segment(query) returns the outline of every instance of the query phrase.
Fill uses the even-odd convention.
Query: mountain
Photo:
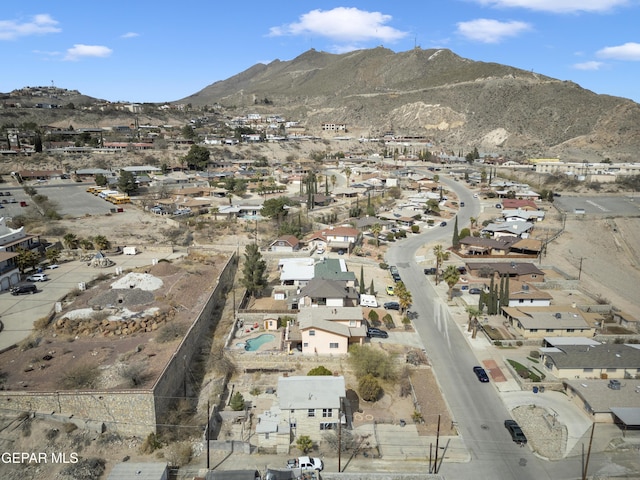
[[[485,152],[533,156],[558,156],[567,160],[589,160],[633,161],[640,146],[640,105],[628,99],[593,93],[572,82],[558,80],[536,73],[494,63],[479,62],[463,58],[446,49],[416,49],[398,53],[379,47],[342,54],[333,54],[310,50],[290,61],[274,61],[267,65],[258,64],[226,80],[216,82],[179,102],[195,105],[211,105],[215,103],[245,111],[276,113],[304,124],[310,133],[319,133],[322,122],[345,123],[352,136],[365,135],[376,136],[390,130],[397,134],[425,136],[452,150],[462,148],[466,151],[474,147]]]

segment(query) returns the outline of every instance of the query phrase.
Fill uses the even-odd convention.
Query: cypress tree
[[[373,279],[372,278],[369,289],[369,294],[371,295],[375,295],[375,292]]]
[[[361,266],[359,291],[360,294],[363,294],[367,291],[365,290],[364,277],[363,266]]]
[[[458,218],[456,215],[454,226],[452,242],[453,247],[457,249],[459,247],[460,241],[458,227]]]

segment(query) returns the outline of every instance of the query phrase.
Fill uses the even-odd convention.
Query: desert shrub
[[[340,433],[340,438],[338,437],[338,433],[334,431],[327,432],[323,435],[323,439],[329,446],[331,450],[337,452],[339,447],[342,452],[350,451],[356,447],[356,440],[350,430],[343,429]]]
[[[529,356],[532,358],[536,359],[540,358],[540,352],[537,350],[531,350]]]
[[[37,337],[29,337],[22,341],[18,344],[21,351],[25,351],[36,347],[40,344],[41,338]]]
[[[46,317],[42,317],[35,321],[33,325],[34,329],[37,330],[42,330],[46,329],[49,325],[50,323],[51,317],[47,316]]]
[[[90,458],[86,459],[82,458],[77,463],[66,466],[61,472],[62,474],[70,477],[76,480],[93,480],[101,477],[104,472],[106,463],[104,459],[96,458]]]
[[[362,377],[369,375],[387,380],[392,380],[396,378],[396,372],[393,358],[387,353],[378,349],[375,349],[367,345],[360,345],[354,344],[349,349],[349,361],[355,372],[357,377]]]
[[[517,340],[516,342],[516,346],[520,347],[521,345],[522,347],[523,343],[521,340]]]
[[[150,433],[144,441],[140,447],[140,453],[144,454],[148,454],[152,453],[156,450],[162,448],[162,444],[157,437],[155,433]]]
[[[192,457],[192,448],[190,443],[186,442],[181,442],[179,443],[175,443],[168,446],[164,456],[169,462],[171,466],[175,466],[179,467],[188,464]]]
[[[71,389],[94,388],[101,372],[96,365],[87,364],[89,365],[80,365],[63,374],[61,382],[64,389],[73,390]]]
[[[382,393],[382,388],[377,380],[372,374],[368,374],[360,378],[358,385],[358,390],[361,398],[366,401],[370,401],[375,402],[379,398]]]
[[[55,428],[51,428],[53,429],[48,429],[45,434],[46,439],[49,440],[53,440],[58,437],[59,433],[60,433],[59,429]]]
[[[121,378],[126,382],[129,387],[134,387],[139,386],[145,382],[149,377],[147,370],[147,365],[142,363],[135,363],[133,364],[125,365],[119,372]]]
[[[379,262],[379,267],[383,270],[387,270],[388,268],[388,264],[387,264],[383,262],[381,262],[380,264]]]
[[[307,374],[307,376],[330,376],[333,374],[330,370],[323,366],[319,366],[310,370]]]
[[[172,322],[167,324],[161,329],[157,332],[156,341],[160,343],[164,343],[169,342],[178,338],[182,338],[185,334],[187,330],[187,326],[185,324]]]
[[[422,413],[416,410],[417,411],[414,411],[412,415],[412,419],[414,422],[415,423],[423,423],[424,421],[424,419]]]
[[[411,232],[415,234],[419,232],[420,231],[420,227],[417,225],[412,225],[411,228]]]
[[[368,318],[371,322],[373,325],[377,325],[379,322],[379,315],[374,309],[370,310],[368,314]]]
[[[383,318],[382,320],[385,325],[388,329],[392,329],[395,328],[395,324],[392,316],[390,315],[392,314],[386,314]]]
[[[236,392],[232,397],[230,403],[230,407],[235,411],[240,411],[244,409],[245,407],[245,402],[244,398],[240,392]]]
[[[250,394],[253,396],[257,396],[261,394],[262,392],[262,391],[259,387],[255,386],[250,390]]]

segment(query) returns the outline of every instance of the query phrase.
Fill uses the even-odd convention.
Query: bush
[[[149,454],[154,452],[154,451],[162,448],[162,444],[157,437],[155,433],[150,433],[144,441],[140,447],[140,452],[144,454]]]
[[[391,329],[395,328],[395,324],[393,320],[393,318],[390,314],[386,314],[383,318],[382,320],[387,328],[390,329]]]
[[[370,322],[374,325],[376,325],[379,321],[379,317],[378,312],[372,309],[372,310],[369,311],[368,318]]]
[[[334,374],[330,371],[330,370],[323,366],[319,366],[310,370],[307,374],[307,376],[330,376]]]
[[[306,454],[310,452],[313,448],[313,442],[311,438],[306,435],[302,435],[297,439],[296,444],[297,448],[304,454]]]
[[[389,265],[383,262],[381,262],[380,264],[379,262],[379,267],[383,270],[387,270],[389,266],[387,266]]]
[[[349,361],[354,370],[357,377],[363,377],[367,375],[371,375],[375,377],[379,377],[385,380],[394,380],[396,377],[396,371],[393,357],[387,353],[378,349],[375,349],[367,345],[362,345],[354,344],[349,349]]]
[[[415,233],[419,233],[420,229],[421,228],[417,225],[412,225],[411,228],[412,233],[417,234]]]
[[[185,324],[177,323],[167,323],[162,329],[158,331],[158,335],[156,337],[156,341],[160,343],[164,343],[169,342],[178,338],[182,338],[185,334],[187,330],[187,326]]]
[[[77,463],[69,465],[62,470],[61,473],[74,479],[75,480],[93,480],[101,477],[104,472],[106,463],[104,459],[94,458],[87,459],[79,459]]]
[[[537,350],[533,350],[531,351],[530,352],[530,357],[536,359],[540,358],[540,352]]]
[[[100,372],[97,366],[88,364],[90,365],[81,365],[65,373],[62,378],[62,387],[69,390],[86,388],[90,389],[94,388],[100,375]]]
[[[370,374],[360,378],[358,390],[361,398],[366,401],[370,401],[374,402],[378,400],[378,399],[382,393],[382,388],[375,377]]]

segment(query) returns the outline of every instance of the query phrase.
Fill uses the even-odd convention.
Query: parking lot
[[[577,213],[606,215],[617,216],[634,216],[640,214],[640,197],[627,195],[623,196],[563,196],[555,199],[554,205],[564,213],[571,214]]]

